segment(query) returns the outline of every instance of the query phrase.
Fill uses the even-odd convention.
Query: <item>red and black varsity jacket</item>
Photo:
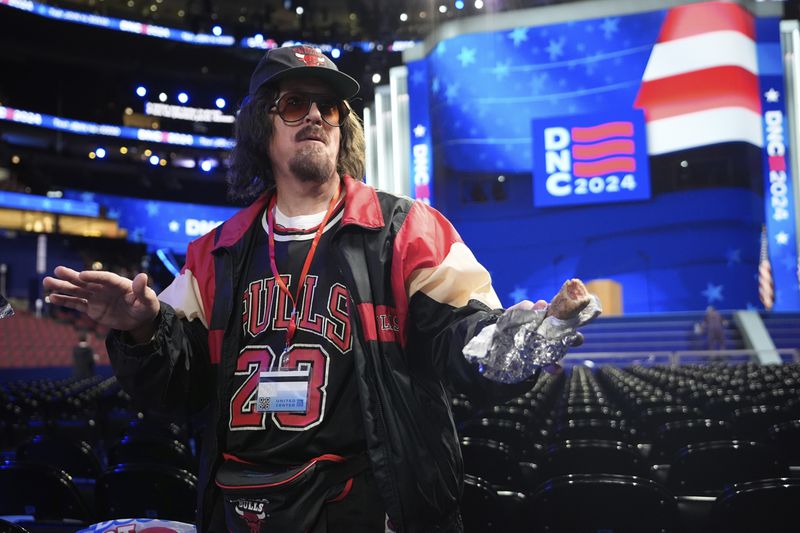
[[[369,458],[387,513],[400,531],[409,533],[448,530],[456,520],[463,481],[463,465],[446,387],[466,393],[478,404],[519,395],[532,387],[536,377],[515,386],[502,385],[484,378],[462,357],[462,346],[503,312],[487,273],[460,238],[453,226],[437,211],[420,202],[375,190],[346,176],[344,215],[332,242],[336,260],[347,282],[357,384]],[[198,514],[198,531],[215,531],[214,502],[219,496],[212,477],[220,459],[219,440],[225,430],[222,402],[228,397],[238,351],[242,288],[238,285],[245,269],[249,232],[253,231],[269,197],[267,193],[211,232],[189,244],[186,263],[178,277],[158,296],[162,303],[157,334],[148,345],[128,346],[118,331],[108,337],[109,356],[122,387],[134,397],[156,408],[203,413],[209,417],[200,463]]]

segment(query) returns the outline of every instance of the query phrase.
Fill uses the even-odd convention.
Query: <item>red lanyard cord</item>
[[[273,212],[277,199],[277,192],[272,198],[268,206],[267,214],[268,220],[269,254],[270,266],[276,282],[280,290],[286,294],[292,303],[292,311],[286,335],[286,348],[288,349],[297,328],[296,318],[297,306],[301,290],[304,284],[319,242],[326,226],[335,209],[341,190],[341,185],[336,190],[330,202],[324,218],[318,227],[304,262],[296,288],[296,295],[292,295],[278,271],[275,260],[274,229],[275,225]]]

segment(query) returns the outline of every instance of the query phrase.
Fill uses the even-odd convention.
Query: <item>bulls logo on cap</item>
[[[297,46],[293,48],[296,58],[308,66],[321,66],[325,65],[325,57],[319,49],[307,46]]]

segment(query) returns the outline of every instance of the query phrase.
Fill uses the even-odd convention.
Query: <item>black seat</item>
[[[482,439],[464,436],[461,440],[461,448],[464,464],[464,473],[479,477],[496,486],[506,488],[519,488],[522,483],[521,470],[515,454],[511,448],[503,443],[487,439]]]
[[[793,466],[800,466],[800,420],[792,420],[771,426],[767,433],[767,441],[776,450],[783,461],[787,464]]]
[[[588,439],[617,441],[634,443],[637,439],[638,432],[635,429],[630,427],[623,421],[611,419],[580,419],[576,420],[568,420],[564,423],[557,426],[554,433],[553,440],[561,440]]]
[[[193,523],[195,520],[195,514],[197,491],[197,478],[191,473],[178,468],[155,464],[121,464],[107,471],[97,479],[95,495],[98,519],[103,520],[134,517],[167,519]]]
[[[494,406],[480,410],[476,416],[492,419],[507,420],[525,425],[531,424],[534,420],[535,415],[532,410],[520,406],[500,405]]]
[[[125,463],[156,463],[178,467],[192,472],[196,471],[195,462],[187,446],[177,440],[167,438],[163,439],[154,437],[134,436],[127,435],[108,450],[108,462],[109,466]]]
[[[788,474],[788,469],[781,463],[776,453],[766,445],[754,442],[733,440],[706,442],[688,445],[673,456],[667,476],[667,485],[674,493],[681,495],[716,495],[722,492],[726,486],[734,483],[778,477]]]
[[[17,458],[22,460],[55,466],[76,478],[89,478],[94,479],[102,473],[103,469],[100,459],[94,448],[88,442],[77,440],[62,440],[52,436],[37,435],[17,448]]]
[[[34,516],[36,520],[56,520],[71,519],[85,521],[91,519],[90,512],[69,475],[51,465],[16,461],[7,461],[0,465],[0,516],[21,515]]]
[[[594,419],[599,419],[622,420],[624,416],[621,410],[615,409],[608,406],[586,405],[580,405],[578,406],[569,406],[559,413],[559,417],[563,420]]]
[[[729,533],[749,533],[755,531],[767,531],[771,533],[784,533],[797,532],[800,521],[800,479],[780,478],[738,483],[728,488],[716,500],[712,509],[712,521],[715,531]]]
[[[654,436],[650,456],[650,463],[666,462],[679,450],[687,445],[702,442],[721,440],[731,440],[735,435],[732,425],[725,421],[706,419],[690,419],[669,422],[659,427]]]
[[[647,472],[644,459],[635,446],[624,442],[584,439],[566,441],[548,446],[541,462],[541,480],[571,474],[587,474],[598,473],[644,476]]]
[[[480,478],[467,474],[464,479],[464,488],[461,503],[461,513],[464,526],[464,533],[483,533],[497,530],[498,523],[502,515],[497,496],[490,484]]]
[[[666,423],[673,422],[678,420],[695,419],[703,417],[700,410],[695,407],[684,405],[666,405],[663,406],[647,408],[634,423],[636,425],[649,436],[655,434],[658,428]]]
[[[619,533],[678,532],[678,511],[676,498],[664,486],[643,477],[600,474],[577,474],[553,478],[543,484],[531,499],[531,510],[537,526],[528,530],[577,533],[593,533],[601,531]]]
[[[0,533],[29,533],[29,531],[21,526],[17,524],[6,521],[7,520],[0,519]]]
[[[781,405],[758,405],[740,408],[735,410],[733,417],[733,421],[738,437],[750,440],[755,440],[765,442],[767,438],[767,432],[770,427],[776,424],[789,420],[790,416]]]
[[[533,437],[523,424],[507,420],[483,418],[468,420],[460,424],[458,428],[459,434],[463,437],[470,437],[498,441],[510,446],[520,459],[529,457],[535,453],[536,443]]]

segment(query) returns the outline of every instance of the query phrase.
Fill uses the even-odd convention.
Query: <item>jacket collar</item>
[[[345,206],[341,225],[356,225],[372,229],[380,228],[385,225],[376,190],[360,181],[346,175],[344,179],[345,187]],[[270,190],[262,194],[249,206],[239,211],[218,228],[213,250],[230,247],[237,243],[245,234],[264,210],[274,190]]]

